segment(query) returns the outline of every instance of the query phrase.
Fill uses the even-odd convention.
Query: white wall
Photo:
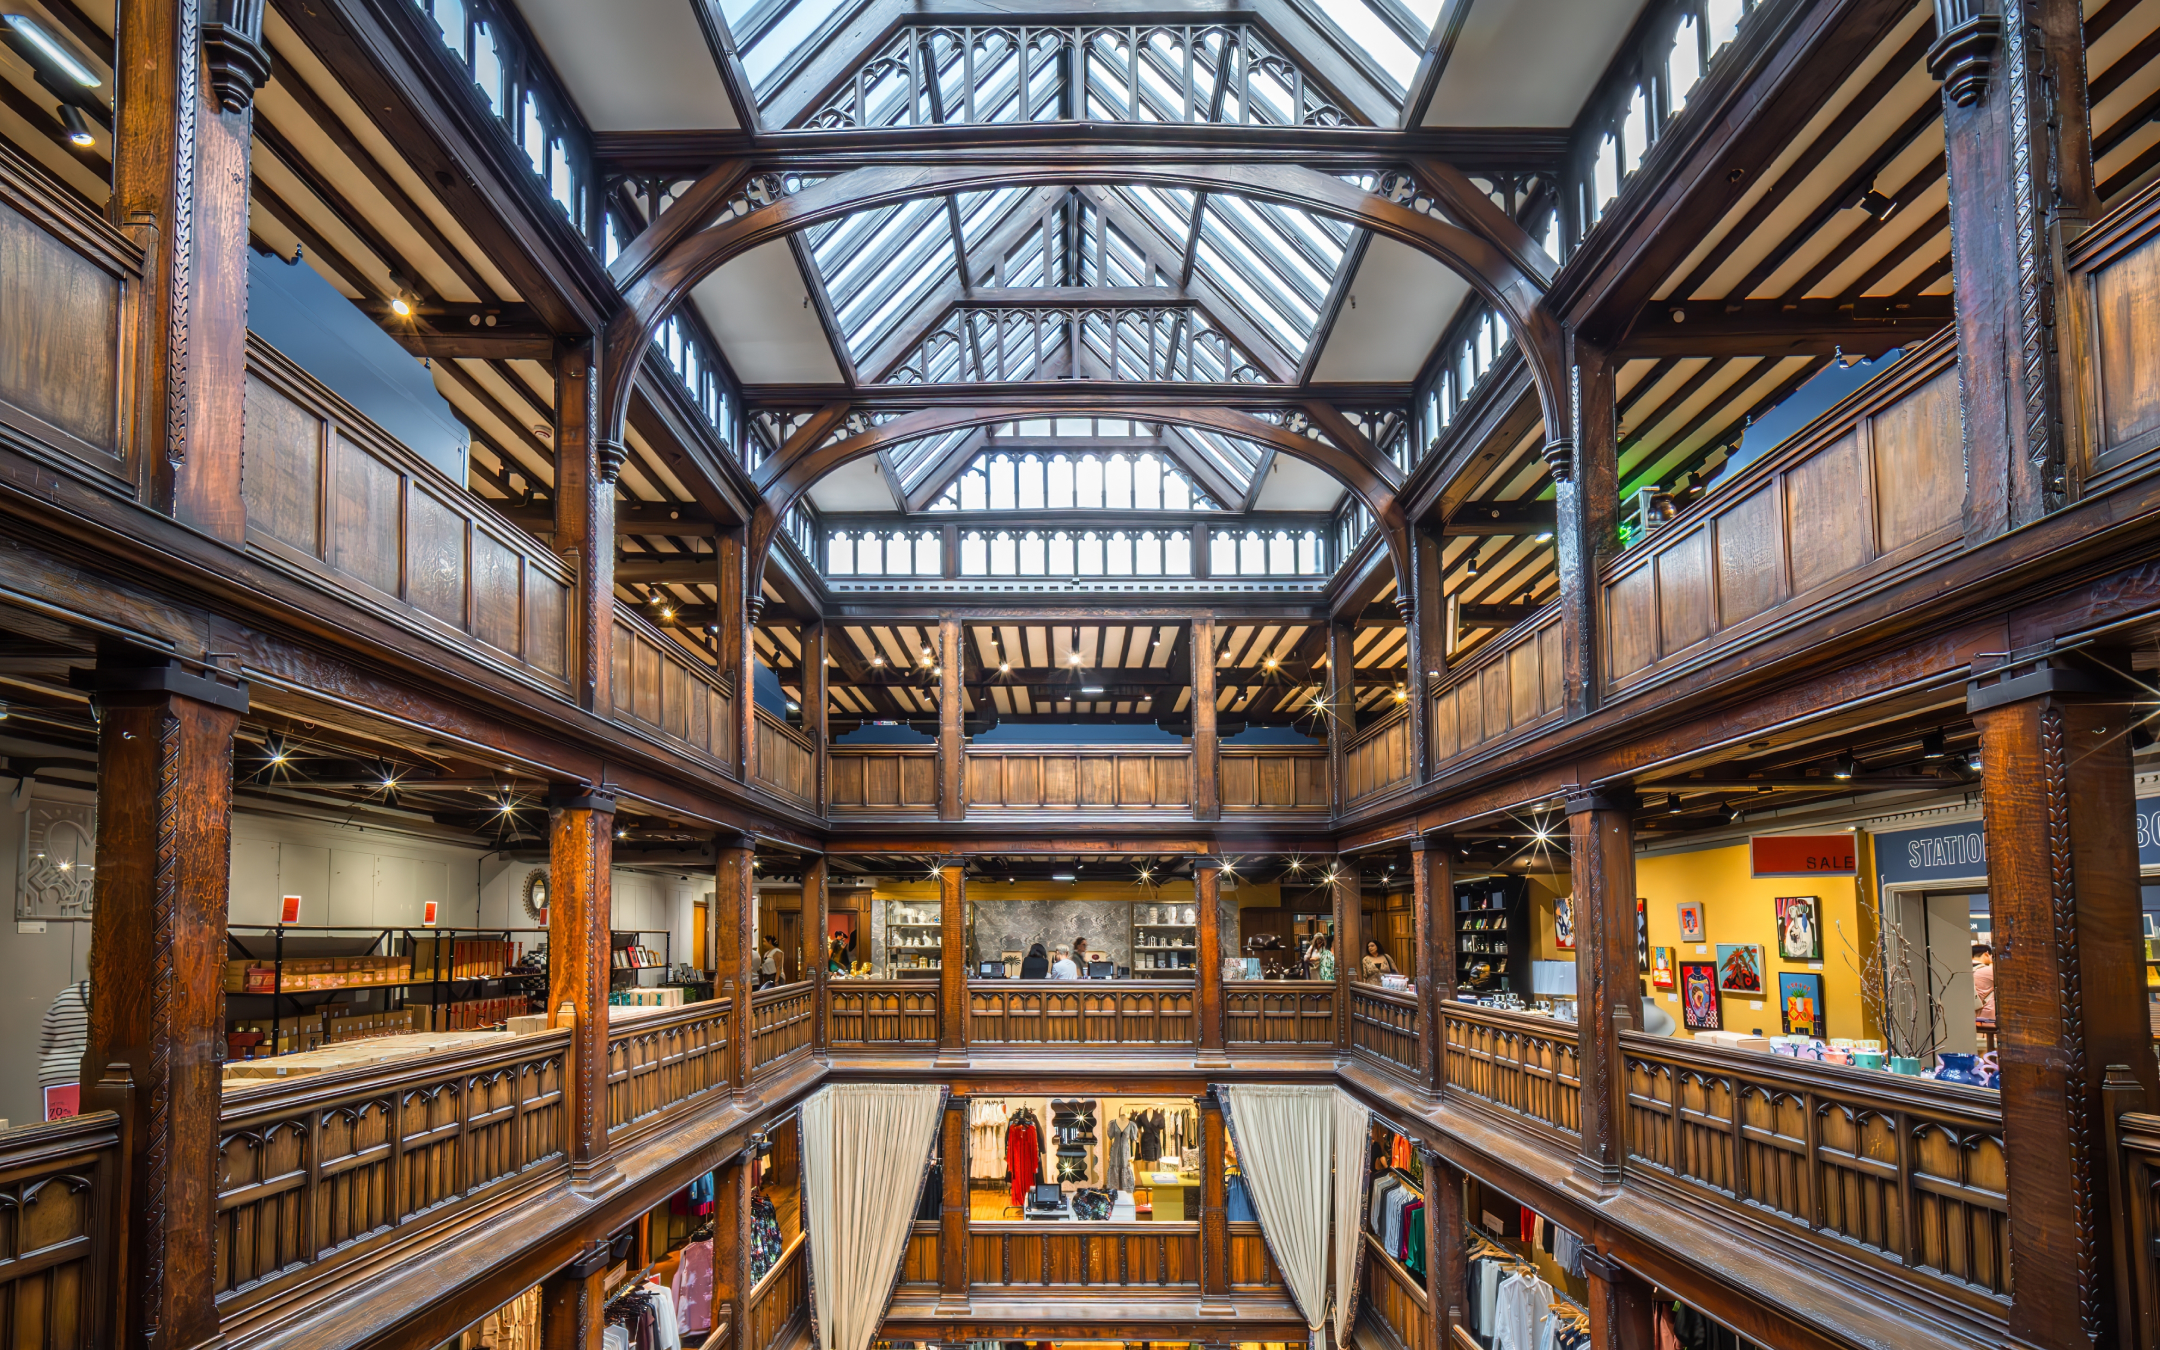
[[[4,895],[8,921],[0,931],[0,1037],[0,1116],[16,1126],[42,1120],[42,1098],[36,1083],[40,1032],[44,1015],[57,993],[76,981],[87,977],[91,937],[89,923],[48,921],[42,934],[23,933],[13,918],[23,846],[23,817],[7,806],[16,780],[0,778],[0,895]],[[40,783],[36,795],[45,799],[92,801],[94,794]]]
[[[694,906],[714,893],[713,877],[695,872],[648,872],[616,868],[611,875],[611,926],[617,930],[663,930],[672,935],[672,947],[655,931],[640,938],[645,945],[669,953],[674,962],[690,962],[694,951]],[[522,926],[529,923],[520,904],[526,879],[533,871],[547,872],[547,864],[524,861],[510,863],[491,860],[482,865],[481,926]],[[651,970],[641,973],[641,983],[661,983],[664,972]]]

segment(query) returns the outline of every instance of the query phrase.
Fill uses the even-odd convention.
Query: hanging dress
[[[1011,1179],[1011,1203],[1015,1206],[1024,1206],[1027,1194],[1039,1177],[1040,1145],[1035,1125],[1022,1119],[1010,1124],[1006,1136],[1006,1160]]]

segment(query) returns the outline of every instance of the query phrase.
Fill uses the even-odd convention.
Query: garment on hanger
[[[1570,1274],[1579,1278],[1584,1277],[1583,1256],[1583,1245],[1578,1237],[1570,1231],[1557,1225],[1552,1225],[1553,1243],[1552,1250],[1556,1263]]]
[[[762,1279],[780,1259],[784,1245],[775,1206],[769,1198],[760,1193],[753,1196],[751,1206],[749,1258],[752,1284]]]
[[[1008,1177],[1005,1135],[1008,1117],[1006,1102],[1001,1098],[971,1098],[968,1113],[968,1175],[971,1179],[992,1180]]]
[[[1004,1154],[1011,1183],[1011,1205],[1023,1206],[1028,1192],[1042,1174],[1041,1165],[1042,1140],[1034,1112],[1024,1107],[1013,1112],[1007,1123]]]
[[[1132,1151],[1136,1130],[1129,1119],[1122,1117],[1111,1122],[1105,1127],[1106,1147],[1104,1186],[1112,1192],[1137,1190],[1137,1177],[1133,1164]]]
[[[480,1333],[480,1344],[492,1350],[540,1350],[541,1293],[537,1285],[500,1308],[483,1321]]]
[[[683,1249],[674,1278],[671,1282],[678,1322],[685,1333],[703,1335],[711,1331],[711,1314],[715,1285],[714,1274],[713,1241],[709,1238],[692,1242]]]
[[[1393,1138],[1389,1162],[1391,1167],[1408,1172],[1413,1163],[1413,1151],[1406,1136],[1395,1134]]]

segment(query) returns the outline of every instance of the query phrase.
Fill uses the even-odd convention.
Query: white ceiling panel
[[[519,7],[593,130],[611,131],[699,128],[736,128],[738,124],[711,49],[688,0],[521,0]]]
[[[1317,510],[1333,510],[1338,506],[1345,490],[1339,482],[1326,472],[1306,462],[1278,451],[1254,509],[1309,512]]]
[[[1590,90],[1602,76],[1644,6],[1634,0],[1478,0],[1472,7],[1427,111],[1425,126],[1570,126]]]
[[[868,456],[848,463],[819,479],[809,491],[816,507],[822,512],[891,512],[901,509],[874,456]]]
[[[842,383],[843,376],[816,311],[808,302],[809,289],[785,240],[772,241],[732,261],[700,282],[691,297],[738,379],[749,384],[788,383]]]
[[[1469,292],[1469,285],[1438,259],[1397,241],[1377,236],[1368,248],[1315,369],[1316,381],[1410,381],[1416,378],[1443,331]]]

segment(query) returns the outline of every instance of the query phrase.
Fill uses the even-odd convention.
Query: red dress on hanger
[[[1034,1185],[1039,1174],[1040,1142],[1035,1126],[1022,1122],[1009,1125],[1006,1142],[1006,1159],[1011,1181],[1011,1204],[1023,1207],[1028,1190]]]

